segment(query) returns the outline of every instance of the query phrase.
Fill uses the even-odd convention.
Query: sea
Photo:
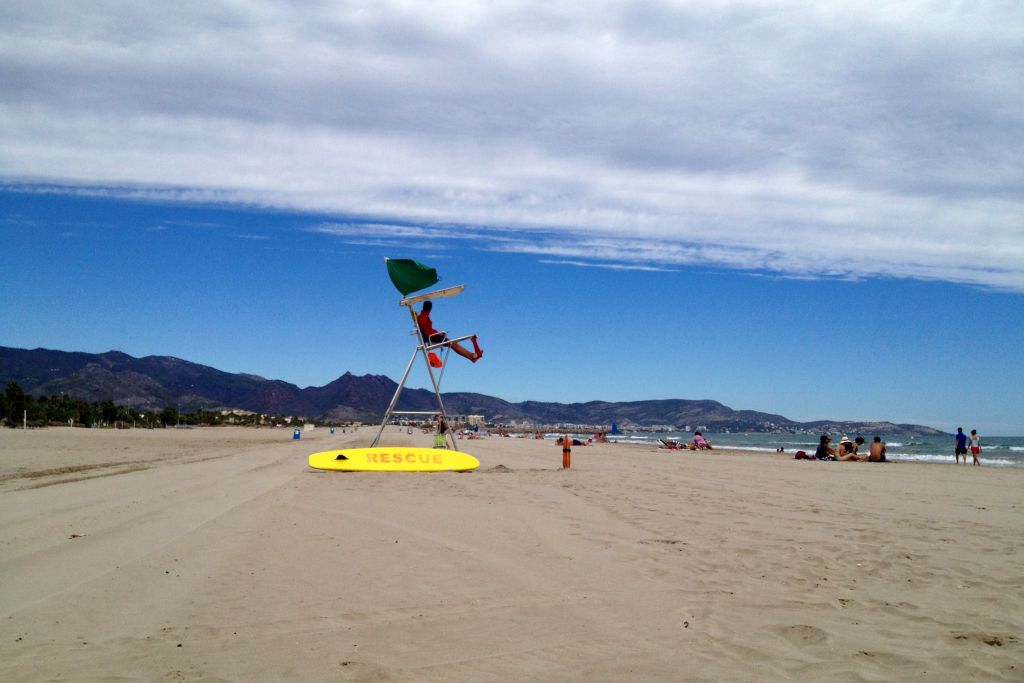
[[[800,449],[813,454],[818,444],[820,435],[747,433],[726,433],[718,434],[703,431],[704,436],[716,447],[765,452],[777,452],[780,447],[787,453],[793,454]],[[954,438],[952,434],[943,436],[882,436],[887,445],[887,460],[947,464],[954,464]],[[981,458],[982,466],[1007,467],[1024,467],[1024,437],[983,436]],[[653,433],[649,432],[627,432],[608,438],[621,443],[633,443],[658,445],[660,437],[682,442],[691,442],[693,437],[692,432]],[[866,442],[859,451],[866,454],[874,434],[861,434]],[[576,438],[589,439],[593,434],[580,434]],[[836,444],[843,435],[833,434],[833,440]],[[853,440],[858,433],[844,434]]]

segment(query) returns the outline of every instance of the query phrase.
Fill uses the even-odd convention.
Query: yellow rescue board
[[[473,456],[459,451],[419,447],[375,447],[334,450],[316,453],[309,456],[309,466],[316,469],[350,471],[465,471],[477,469],[481,463]]]

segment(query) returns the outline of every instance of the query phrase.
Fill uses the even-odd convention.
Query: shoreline
[[[794,453],[798,450],[811,451],[817,446],[816,437],[812,435],[784,434],[754,432],[708,433],[717,450],[776,453],[779,446],[786,448],[785,453]],[[946,434],[941,437],[906,435],[889,442],[889,462],[933,464],[956,464],[950,444],[946,443]],[[988,436],[982,455],[982,466],[1001,468],[1024,468],[1024,437]],[[609,444],[659,446],[659,438],[669,438],[688,443],[690,434],[682,432],[626,432],[609,438]],[[227,429],[272,430],[277,433],[290,433],[302,426],[244,425],[204,425],[161,427],[118,427],[116,431],[155,431],[181,429]],[[541,428],[546,440],[552,440],[567,432]],[[506,431],[511,438],[532,439],[533,432]],[[567,431],[574,438],[586,440],[595,435],[589,432]],[[28,431],[44,429],[72,429],[62,424],[53,424],[43,427],[29,427]],[[110,430],[114,427],[92,428],[78,426],[73,429]],[[361,428],[376,430],[376,425],[365,425]],[[388,428],[405,429],[394,424]],[[490,436],[496,437],[502,432],[493,432]],[[338,431],[352,427],[337,427]],[[737,438],[748,443],[736,443]],[[25,431],[19,427],[11,431]],[[330,427],[316,427],[328,431]],[[908,451],[916,446],[918,451]]]

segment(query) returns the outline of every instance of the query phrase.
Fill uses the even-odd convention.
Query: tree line
[[[35,397],[25,392],[17,382],[10,381],[0,397],[0,424],[10,427],[20,427],[26,422],[31,427],[40,427],[50,425],[69,425],[87,427],[128,426],[155,428],[179,424],[192,425],[221,425],[228,420],[218,412],[199,410],[189,413],[180,413],[176,408],[168,406],[158,411],[142,411],[117,405],[111,400],[90,403],[64,394]],[[260,424],[260,415],[232,416],[228,417],[232,424]]]

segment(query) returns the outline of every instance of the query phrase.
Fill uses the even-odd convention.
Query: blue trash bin
[[[301,431],[298,427],[294,431],[293,436],[293,440],[299,440],[301,437]]]

